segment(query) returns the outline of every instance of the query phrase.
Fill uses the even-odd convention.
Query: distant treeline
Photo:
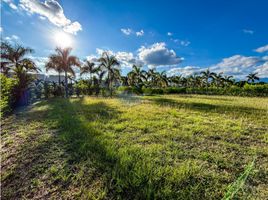
[[[200,73],[184,77],[179,75],[169,76],[165,71],[159,72],[154,69],[150,69],[146,71],[140,66],[133,65],[132,70],[125,76],[122,75],[120,69],[120,62],[112,55],[105,51],[102,56],[94,62],[87,60],[81,62],[78,57],[71,55],[71,48],[56,48],[55,53],[50,55],[45,66],[47,71],[53,70],[58,73],[59,82],[49,82],[38,80],[34,74],[39,73],[40,69],[36,65],[34,61],[26,56],[34,51],[30,48],[27,48],[20,45],[12,45],[6,42],[1,42],[1,105],[1,114],[9,112],[18,105],[26,105],[30,103],[35,99],[55,97],[68,97],[72,95],[96,95],[111,96],[117,94],[118,92],[149,95],[156,94],[204,94],[227,95],[254,96],[268,96],[268,83],[255,83],[259,80],[258,73],[251,73],[241,81],[237,81],[231,76],[227,76],[222,73],[218,73],[212,72],[208,69]],[[85,78],[78,80],[75,77],[75,66],[80,70],[80,75]],[[64,80],[60,79],[64,73]],[[85,75],[88,75],[87,79]]]

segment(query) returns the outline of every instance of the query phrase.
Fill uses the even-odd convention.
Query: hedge
[[[15,91],[18,81],[12,78],[9,78],[2,74],[0,74],[1,90],[0,106],[1,112],[0,111],[1,117],[6,114],[12,111],[14,102],[15,102]]]
[[[268,84],[259,84],[253,85],[249,84],[245,84],[243,87],[235,86],[221,88],[215,87],[202,88],[198,87],[194,88],[172,87],[162,88],[148,88],[144,87],[140,89],[134,87],[126,86],[122,86],[118,88],[118,91],[129,94],[142,94],[147,95],[176,94],[196,94],[217,95],[221,95],[242,96],[260,96],[267,97],[268,95]]]

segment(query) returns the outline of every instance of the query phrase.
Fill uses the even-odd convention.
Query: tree
[[[156,84],[156,78],[157,74],[154,68],[150,69],[149,69],[147,73],[146,71],[146,81],[148,84],[148,85],[152,87],[153,86]]]
[[[160,87],[166,87],[168,86],[169,78],[167,76],[165,71],[160,72],[162,73],[157,72],[156,75],[156,85]]]
[[[62,71],[64,71],[65,75],[65,96],[67,99],[68,95],[68,74],[70,74],[73,76],[75,76],[75,72],[74,71],[73,66],[80,67],[80,63],[78,58],[76,56],[70,55],[72,49],[70,48],[63,48],[65,49],[59,48],[57,48],[55,49],[56,53],[49,56],[49,60],[48,63],[50,62],[54,64],[52,65],[59,66]]]
[[[91,62],[87,60],[86,60],[84,64],[81,68],[80,75],[87,74],[91,75],[90,76],[90,80],[92,81],[92,77],[94,73],[95,73],[100,69],[97,67],[95,67],[95,63]]]
[[[53,70],[57,72],[58,72],[58,85],[62,84],[61,83],[61,74],[63,71],[63,69],[59,63],[58,63],[54,61],[58,58],[54,58],[53,59],[54,55],[52,55],[49,57],[49,61],[45,64],[46,71]]]
[[[132,70],[132,71],[127,74],[128,80],[129,80],[129,84],[132,86],[134,86],[138,88],[142,88],[144,80],[146,80],[146,72],[143,70],[142,70],[140,66],[133,65]]]
[[[217,74],[215,73],[212,78],[212,82],[216,87],[220,87],[224,86],[224,82],[225,80],[223,76],[222,75],[223,73],[222,72]]]
[[[206,88],[208,92],[209,80],[214,78],[216,74],[217,73],[211,72],[210,71],[208,68],[206,71],[202,71],[201,74],[206,84]]]
[[[93,85],[95,85],[96,81],[93,80],[93,75],[100,71],[102,69],[98,66],[99,67],[95,67],[95,63],[91,62],[87,60],[86,60],[84,64],[81,69],[80,74],[81,75],[85,74],[89,74],[90,78],[88,82],[88,88],[89,94],[92,94],[93,91],[92,90]]]
[[[30,73],[35,73],[39,71],[39,69],[31,59],[27,58],[26,59],[26,55],[33,53],[33,50],[30,48],[24,47],[20,45],[16,44],[17,45],[12,45],[6,42],[2,42],[1,45],[1,72],[2,72],[7,75],[13,75],[18,79],[18,83],[15,94],[16,95],[15,99],[17,104],[24,105],[28,103],[28,101],[27,90],[29,86],[34,79],[34,75]]]
[[[226,86],[233,85],[235,82],[234,78],[232,77],[234,76],[226,76],[226,75],[223,77],[224,81],[224,85]]]
[[[180,85],[182,76],[180,75],[178,76],[172,76],[170,77],[170,81],[172,86],[179,86]]]
[[[94,80],[95,84],[94,82],[95,88],[96,92],[95,90],[97,96],[99,95],[100,91],[104,76],[106,72],[105,71],[101,71],[101,70],[97,72],[98,78],[95,78]]]
[[[250,82],[253,83],[256,81],[254,80],[259,80],[259,77],[256,75],[259,73],[250,73],[247,77],[247,82],[250,83]]]
[[[113,87],[113,83],[116,79],[120,79],[119,74],[120,76],[120,73],[118,69],[116,67],[120,65],[119,61],[117,60],[115,56],[111,55],[111,56],[106,52],[105,51],[102,55],[102,57],[98,60],[100,63],[100,67],[103,67],[104,69],[107,73],[108,89],[110,93],[110,96],[112,96]]]

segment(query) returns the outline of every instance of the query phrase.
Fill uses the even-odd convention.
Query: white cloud
[[[122,28],[120,29],[123,34],[128,36],[134,34],[138,37],[140,37],[144,35],[144,30],[141,29],[140,31],[136,31],[136,32],[133,30],[129,28]]]
[[[243,29],[243,31],[246,35],[247,34],[253,35],[254,33],[254,31],[249,29]]]
[[[267,78],[268,76],[268,62],[265,62],[265,63],[257,67],[255,71],[254,72],[259,74],[257,75],[261,78]]]
[[[167,73],[167,75],[171,76],[176,75],[181,75],[185,77],[196,73],[200,73],[200,72],[205,69],[203,69],[197,66],[185,66],[187,67],[178,68],[174,68],[170,69]]]
[[[156,43],[148,47],[142,46],[138,51],[138,57],[142,62],[150,67],[162,66],[175,65],[179,64],[183,59],[177,56],[174,50],[170,50],[167,48],[165,43],[161,42],[162,43]]]
[[[4,39],[8,41],[16,41],[20,39],[17,35],[11,35],[13,36],[8,37],[10,36],[5,37]]]
[[[222,59],[222,61],[214,65],[208,66],[209,70],[214,72],[219,73],[223,72],[224,75],[231,75],[238,79],[245,79],[246,76],[250,73],[254,72],[258,72],[258,76],[262,78],[268,77],[268,64],[267,60],[265,61],[266,58],[262,57],[246,56],[239,55],[235,55],[230,57]],[[196,66],[185,66],[187,67],[175,68],[171,69],[168,71],[168,75],[179,75],[188,76],[205,70],[208,68],[203,68]]]
[[[141,64],[139,60],[137,60],[137,58],[132,54],[134,53],[128,52],[117,52],[116,54],[115,52],[115,57],[119,60],[122,65],[131,67],[134,64]]]
[[[110,50],[106,50],[97,48],[96,50],[96,54],[98,55],[93,55],[87,56],[87,60],[91,61],[92,62],[97,62],[99,57],[104,53],[102,52],[106,52],[110,55],[111,55],[115,56],[120,63],[121,65],[121,67],[132,67],[133,64],[140,65],[142,64],[133,53],[129,52],[120,51],[118,52],[114,52]]]
[[[0,32],[3,32],[3,28],[1,26],[0,28]]]
[[[210,71],[211,70],[218,73],[222,72],[227,75],[232,75],[237,78],[239,79],[243,79],[244,77],[250,73],[251,73],[256,70],[257,66],[262,62],[262,59],[259,57],[250,56],[248,57],[240,55],[235,55],[228,58],[225,58],[219,63],[210,67]]]
[[[180,43],[181,45],[186,47],[190,45],[190,42],[188,41],[180,41]]]
[[[47,19],[45,17],[41,16],[39,16],[39,19],[43,20]]]
[[[187,40],[171,39],[173,42],[179,45],[187,47],[188,46],[192,43]]]
[[[96,62],[99,57],[101,56],[104,51],[111,55],[114,55],[118,60],[121,64],[121,67],[130,67],[134,64],[139,65],[147,65],[148,67],[167,66],[173,66],[178,64],[184,59],[179,57],[178,57],[174,51],[167,48],[165,43],[156,43],[148,47],[141,46],[143,47],[139,48],[136,55],[131,52],[120,51],[118,52],[114,52],[110,50],[98,49],[96,49],[96,55],[93,55],[87,56],[87,59],[93,62]]]
[[[267,51],[268,51],[268,43],[267,45],[260,47],[256,49],[254,50],[259,53],[263,53]]]
[[[235,67],[239,66],[245,68],[247,68],[255,65],[261,61],[262,60],[258,57],[250,56],[248,57],[240,55],[235,55],[228,58],[224,58],[221,62],[215,65],[216,66],[220,68],[229,67]]]
[[[76,34],[77,32],[82,30],[82,28],[81,24],[77,21],[73,22],[64,15],[64,11],[60,4],[55,0],[47,0],[43,2],[41,2],[38,0],[20,0],[20,7],[25,10],[30,14],[36,13],[37,14],[43,17],[45,17],[53,24],[59,27],[63,28],[64,31],[69,33]]]
[[[14,10],[17,10],[19,8],[14,4],[13,0],[3,0],[3,2],[7,3],[10,7],[11,8]]]
[[[138,36],[139,37],[144,35],[144,31],[143,30],[139,30],[141,31],[136,32],[136,36]]]
[[[45,66],[46,62],[48,61],[48,57],[34,56],[31,55],[27,57],[29,58],[33,61],[34,61],[36,65],[41,71],[41,72],[46,73]],[[56,74],[56,72],[52,71],[51,71],[47,74]]]
[[[64,27],[63,30],[68,33],[75,34],[79,31],[82,30],[81,24],[77,22],[74,22]]]
[[[167,32],[168,37],[169,36],[172,36],[174,34],[170,32]]]
[[[261,58],[265,61],[268,61],[268,56],[264,56]]]
[[[130,35],[132,32],[133,31],[129,28],[123,28],[122,27],[121,32],[126,35]]]
[[[14,3],[10,3],[9,5],[12,9],[17,10],[18,9],[16,5]]]

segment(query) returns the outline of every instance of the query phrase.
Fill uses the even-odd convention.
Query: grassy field
[[[2,199],[140,199],[219,199],[231,197],[235,199],[266,199],[268,195],[268,98],[252,98],[213,96],[181,95],[183,96],[161,96],[118,98],[111,99],[87,97],[79,99],[56,99],[40,102],[23,112],[19,112],[7,118],[2,121],[2,169],[1,173],[2,191]]]

